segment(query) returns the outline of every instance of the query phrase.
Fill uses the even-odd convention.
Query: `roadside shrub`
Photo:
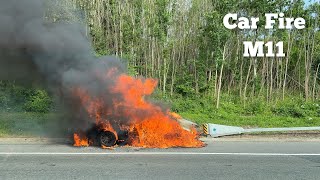
[[[11,83],[6,83],[2,82],[2,83],[0,86],[0,110],[3,111],[21,111],[26,98],[28,96],[29,90],[25,88],[20,86],[16,86],[15,84]]]
[[[320,114],[320,106],[318,102],[309,102],[302,104],[300,107],[304,112],[306,116],[318,116],[319,118]]]
[[[243,114],[243,107],[241,105],[233,103],[234,102],[221,102],[220,106],[221,110],[222,111],[223,111],[229,114],[234,114],[232,113],[239,114]]]
[[[299,118],[305,117],[305,114],[303,110],[299,104],[300,103],[294,102],[282,102],[284,103],[280,103],[272,108],[272,112],[277,115],[284,116],[294,117]]]
[[[29,112],[38,112],[45,113],[49,111],[51,106],[52,102],[50,98],[46,92],[42,90],[35,90],[33,94],[29,97],[28,98],[24,105],[24,109]]]
[[[8,107],[9,99],[8,95],[7,95],[4,93],[0,92],[0,108],[3,109],[7,108]]]
[[[264,100],[256,99],[258,100],[254,100],[248,103],[246,107],[244,109],[244,113],[247,115],[252,115],[263,114],[267,109],[267,105],[262,101]]]
[[[199,105],[198,106],[199,102],[198,101],[194,101],[188,98],[179,98],[172,102],[172,111],[179,112],[184,112],[189,111],[193,112],[197,110]]]

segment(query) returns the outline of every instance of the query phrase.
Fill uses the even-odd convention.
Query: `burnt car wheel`
[[[100,133],[99,137],[100,145],[107,146],[105,147],[110,147],[115,145],[117,140],[115,134],[109,131],[104,131]]]

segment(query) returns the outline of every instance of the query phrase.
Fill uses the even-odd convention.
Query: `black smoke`
[[[117,68],[120,73],[124,72],[125,68],[117,58],[111,57],[96,58],[90,39],[85,30],[85,25],[70,20],[62,15],[57,15],[51,12],[59,12],[59,7],[56,7],[52,4],[60,4],[57,0],[50,1],[40,0],[0,0],[0,80],[13,80],[25,85],[36,84],[46,88],[51,95],[55,97],[65,108],[70,117],[65,117],[67,122],[71,123],[70,127],[82,126],[87,120],[84,110],[77,106],[78,104],[71,94],[74,87],[82,87],[90,93],[98,96],[103,94],[106,103],[111,105],[110,96],[115,96],[104,91],[105,87],[113,83],[113,78],[99,78],[98,74],[103,74],[112,68]]]

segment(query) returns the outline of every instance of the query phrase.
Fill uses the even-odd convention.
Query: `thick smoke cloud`
[[[116,67],[121,73],[125,70],[118,59],[111,57],[105,57],[97,59],[94,55],[94,51],[91,45],[90,39],[86,36],[83,25],[69,22],[59,21],[54,22],[48,15],[47,10],[55,7],[48,7],[48,2],[43,0],[0,0],[0,80],[14,80],[26,84],[40,84],[48,89],[49,92],[63,100],[67,104],[73,107],[68,110],[73,111],[80,111],[72,105],[76,104],[70,95],[73,87],[83,87],[92,94],[99,94],[106,93],[104,97],[108,96],[107,92],[99,92],[107,88],[101,86],[107,86],[112,82],[112,78],[107,79],[98,77],[97,74],[104,74],[108,69]],[[79,114],[75,112],[69,114]],[[79,124],[79,118],[76,123]],[[105,101],[108,102],[108,97]]]

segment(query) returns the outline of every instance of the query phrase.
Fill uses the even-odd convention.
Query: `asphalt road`
[[[269,142],[225,141],[215,141],[207,138],[208,147],[202,148],[149,149],[131,148],[125,147],[108,150],[93,147],[83,148],[77,148],[61,143],[56,143],[33,141],[20,141],[10,140],[0,141],[0,179],[228,179],[297,179],[320,179],[320,141],[304,142],[268,141]]]

